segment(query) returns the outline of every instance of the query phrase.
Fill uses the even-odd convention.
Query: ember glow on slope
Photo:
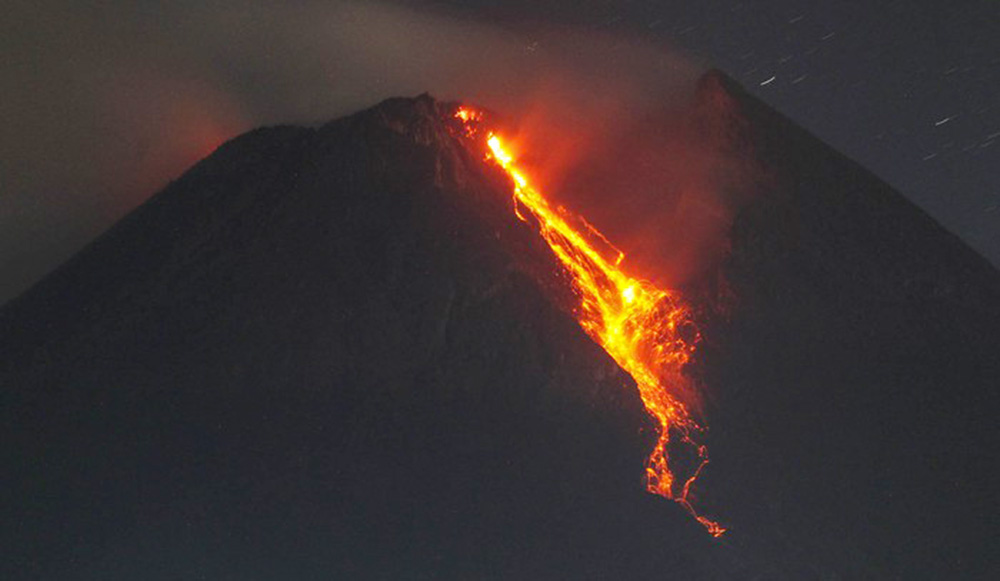
[[[430,12],[386,1],[331,0],[284,3],[231,0],[191,3],[33,1],[14,0],[0,20],[0,53],[5,54],[0,113],[5,130],[0,139],[0,304],[18,294],[223,142],[261,125],[321,124],[389,98],[429,92],[444,98],[466,98],[498,110],[518,110],[530,116],[530,105],[553,90],[579,96],[566,114],[587,119],[606,118],[591,112],[610,103],[633,111],[660,105],[666,98],[685,99],[704,64],[668,49],[633,39],[558,27],[532,33]]]
[[[572,280],[579,300],[575,313],[580,325],[635,380],[646,409],[660,424],[659,438],[647,461],[646,475],[648,491],[673,500],[684,506],[713,536],[720,536],[727,530],[716,522],[698,514],[689,499],[691,487],[708,461],[707,447],[697,441],[704,429],[693,418],[686,407],[671,391],[684,380],[681,370],[690,359],[699,337],[687,309],[677,294],[627,274],[621,267],[624,255],[586,222],[560,208],[553,208],[519,167],[500,135],[482,126],[482,113],[463,106],[454,115],[463,122],[465,135],[479,142],[485,138],[485,156],[504,169],[514,183],[513,200],[515,213],[522,221],[530,222],[519,209],[524,207],[534,217],[539,232]],[[697,454],[698,466],[682,483],[673,470],[668,452],[672,436]],[[581,222],[582,228],[573,227],[572,222]]]

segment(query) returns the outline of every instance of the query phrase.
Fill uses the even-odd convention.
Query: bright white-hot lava
[[[721,536],[726,529],[714,521],[698,514],[688,497],[691,487],[708,461],[707,448],[697,440],[704,431],[675,393],[683,381],[682,367],[689,362],[699,338],[686,307],[678,294],[626,273],[621,266],[624,255],[584,220],[552,207],[521,169],[500,135],[484,126],[482,112],[463,106],[454,113],[461,122],[465,136],[478,141],[485,139],[484,155],[502,168],[513,181],[514,210],[520,219],[527,221],[519,208],[526,208],[535,219],[539,232],[570,277],[579,300],[575,313],[580,325],[635,381],[646,408],[660,425],[659,438],[646,464],[647,490],[673,500],[685,507],[713,536]],[[695,470],[682,483],[675,477],[668,452],[673,437],[675,446],[686,447],[699,458]]]

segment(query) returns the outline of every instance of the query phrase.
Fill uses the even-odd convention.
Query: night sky
[[[723,69],[759,97],[891,184],[996,264],[1000,264],[1000,143],[1000,5],[995,0],[878,2],[767,0],[545,2],[421,2],[400,6],[341,2],[257,3],[251,8],[239,2],[200,3],[16,1],[7,4],[0,25],[0,87],[6,97],[0,103],[0,302],[15,295],[221,142],[260,123],[317,123],[372,104],[389,96],[427,91],[440,96],[463,96],[465,84],[454,79],[480,56],[486,62],[504,50],[519,52],[525,71],[545,48],[545,29],[572,29],[656,45],[671,55],[686,54],[691,62]]]
[[[565,21],[656,39],[698,54],[742,83],[751,92],[894,186],[992,261],[1000,265],[1000,75],[1000,4],[993,0],[931,1],[876,1],[872,2],[787,0],[668,2],[518,2],[517,8],[499,8],[511,2],[478,2],[481,11],[494,19],[517,18],[529,14],[542,20]]]

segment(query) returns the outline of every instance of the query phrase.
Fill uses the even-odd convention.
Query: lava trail
[[[514,211],[521,220],[528,222],[521,210],[526,209],[535,219],[538,231],[570,277],[579,302],[574,312],[580,325],[635,381],[646,408],[660,425],[659,438],[646,463],[647,490],[678,502],[714,536],[720,536],[727,530],[716,522],[698,514],[689,499],[691,487],[708,461],[707,448],[698,441],[704,430],[674,393],[683,381],[682,368],[690,360],[699,337],[688,310],[678,294],[626,273],[621,266],[624,255],[585,220],[549,203],[520,168],[501,136],[486,125],[482,112],[462,106],[453,115],[461,121],[462,135],[483,148],[485,158],[501,167],[513,181]],[[668,450],[671,446],[675,449],[686,449],[697,456],[697,467],[681,482],[672,468]]]

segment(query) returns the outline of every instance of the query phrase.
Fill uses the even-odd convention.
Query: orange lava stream
[[[678,502],[714,536],[721,536],[727,529],[696,512],[688,498],[691,487],[708,461],[707,448],[695,440],[704,431],[680,400],[671,393],[671,386],[685,382],[680,370],[691,358],[698,338],[688,312],[677,294],[626,274],[620,266],[624,255],[587,222],[559,208],[553,208],[522,171],[500,136],[492,131],[485,131],[488,158],[505,170],[514,183],[514,211],[521,220],[527,221],[518,208],[526,208],[536,219],[539,232],[572,279],[579,301],[576,315],[581,326],[635,381],[646,408],[660,423],[659,438],[647,461],[647,491]],[[671,436],[697,454],[699,465],[682,484],[675,482],[668,453]],[[465,136],[479,138],[482,113],[463,106],[454,115],[462,121]],[[593,238],[606,248],[602,253],[592,242]],[[574,228],[571,222],[579,222],[583,228]]]

